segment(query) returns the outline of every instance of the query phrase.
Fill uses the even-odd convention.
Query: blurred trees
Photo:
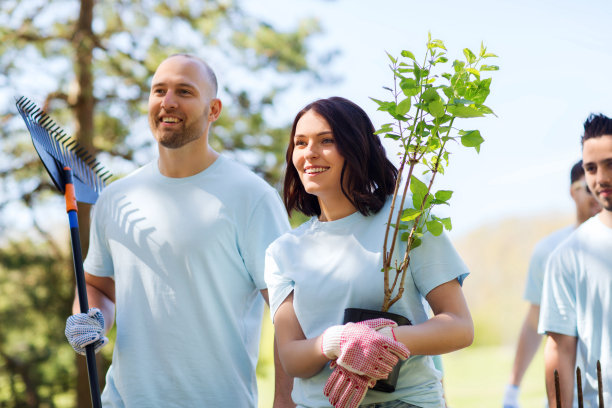
[[[0,95],[0,135],[0,407],[71,406],[75,404],[73,391],[77,378],[73,353],[63,337],[64,321],[70,311],[74,288],[67,235],[56,233],[67,228],[59,196],[37,157],[21,119],[15,116],[13,96],[26,95],[44,109],[84,147],[91,151],[116,174],[125,173],[151,159],[153,140],[149,134],[146,117],[149,81],[160,60],[175,52],[192,52],[208,61],[219,76],[224,112],[213,128],[211,144],[218,150],[228,152],[276,185],[281,172],[288,130],[286,123],[273,127],[267,119],[279,97],[296,83],[311,83],[323,80],[313,66],[322,67],[334,54],[314,56],[309,49],[309,40],[320,31],[316,20],[304,19],[291,31],[279,31],[270,24],[246,13],[235,0],[128,0],[3,0],[0,4]],[[89,207],[80,204],[79,215],[83,253],[88,251]],[[87,376],[84,371],[79,377],[83,380],[76,406],[88,406]],[[30,227],[30,231],[15,235],[18,225]]]

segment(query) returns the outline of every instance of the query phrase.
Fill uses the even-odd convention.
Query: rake
[[[84,314],[89,310],[83,266],[77,214],[77,201],[94,205],[107,180],[111,177],[111,173],[107,170],[72,139],[41,109],[37,108],[33,102],[22,96],[16,102],[17,109],[25,122],[31,136],[33,144],[41,160],[53,182],[60,192],[64,194],[69,221],[74,267],[80,310]],[[94,408],[101,408],[100,390],[96,366],[94,344],[86,346],[86,356],[92,404]]]

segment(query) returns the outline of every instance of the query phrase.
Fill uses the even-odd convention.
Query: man
[[[264,300],[267,294],[263,273],[265,249],[270,242],[289,229],[286,212],[276,191],[251,172],[214,151],[209,144],[209,127],[221,114],[222,104],[216,96],[217,84],[215,74],[205,62],[191,55],[173,55],[161,63],[153,77],[149,99],[149,125],[158,144],[159,158],[128,176],[111,184],[101,195],[94,209],[89,252],[84,264],[89,302],[94,309],[88,314],[76,314],[68,319],[66,335],[76,351],[82,352],[97,324],[96,350],[106,343],[104,335],[112,326],[116,308],[117,331],[112,363],[107,374],[102,400],[104,407],[254,407],[258,404],[255,373]],[[283,376],[278,365],[282,393],[276,401],[278,407],[289,394],[291,379]],[[86,342],[77,334],[88,333]],[[75,298],[74,314],[79,311]]]
[[[519,389],[521,381],[541,342],[541,335],[537,332],[540,309],[540,305],[545,268],[548,258],[557,245],[570,235],[578,226],[599,212],[601,208],[586,186],[582,161],[578,161],[572,168],[570,174],[570,194],[575,204],[575,223],[554,232],[539,242],[536,246],[530,261],[524,297],[530,304],[529,308],[524,320],[517,347],[509,384],[507,385],[503,401],[503,408],[519,408]]]
[[[578,406],[574,389],[575,368],[580,366],[584,407],[598,407],[598,385],[596,363],[600,360],[602,371],[604,406],[612,406],[612,307],[612,119],[600,114],[589,116],[584,125],[584,134],[582,138],[583,164],[587,184],[592,193],[603,208],[601,212],[577,228],[551,255],[546,268],[540,318],[539,332],[548,334],[545,350],[546,385],[550,408],[557,406],[554,381],[554,370],[559,374],[561,403],[563,407]]]

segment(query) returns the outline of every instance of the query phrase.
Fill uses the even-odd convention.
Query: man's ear
[[[216,98],[215,98],[211,100],[210,105],[209,114],[208,118],[209,122],[213,122],[217,120],[221,113],[222,107],[222,103],[220,99]]]

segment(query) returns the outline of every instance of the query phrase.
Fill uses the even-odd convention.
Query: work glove
[[[397,327],[396,323],[390,320],[379,318],[356,323],[348,323],[344,325],[332,326],[323,332],[321,346],[323,354],[330,359],[337,359],[337,364],[354,373],[367,376],[372,379],[386,379],[393,368],[397,363],[399,359],[405,360],[410,354],[409,350],[401,343],[376,331],[388,327]]]
[[[519,401],[518,403],[519,397],[519,388],[515,385],[510,384],[506,386],[506,387],[503,399],[503,408],[520,408]]]
[[[108,343],[108,338],[104,336],[105,332],[104,327],[104,318],[102,312],[97,308],[90,308],[87,313],[80,313],[68,317],[65,330],[65,335],[72,348],[78,353],[82,355],[86,354],[85,347],[90,344],[94,344],[94,349],[96,353],[105,345]]]
[[[359,375],[344,368],[333,361],[330,366],[334,370],[326,382],[324,389],[324,394],[335,408],[357,408],[363,400],[369,388],[375,386],[376,380],[363,376]]]

